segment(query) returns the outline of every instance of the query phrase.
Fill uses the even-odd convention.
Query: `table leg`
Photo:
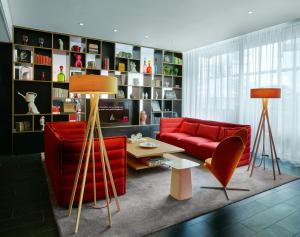
[[[183,200],[192,198],[192,189],[191,172],[191,168],[182,169],[178,169],[172,168],[171,182],[170,193],[171,196],[178,200]]]

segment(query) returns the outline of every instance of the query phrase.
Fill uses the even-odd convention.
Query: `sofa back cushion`
[[[214,126],[202,124],[199,124],[199,126],[196,135],[200,137],[204,137],[210,139],[214,141],[217,141],[219,136],[220,128],[219,126]]]
[[[226,138],[227,137],[234,136],[236,132],[243,128],[244,127],[237,127],[233,128],[225,127],[221,127],[219,137],[219,141],[220,141]]]
[[[230,136],[236,135],[235,134],[236,132],[243,128],[244,127],[233,127],[235,128],[229,127],[221,127],[219,136],[219,140],[222,140]]]
[[[194,136],[194,134],[195,136],[199,125],[196,123],[183,122],[181,126],[180,131],[182,133],[186,133]]]

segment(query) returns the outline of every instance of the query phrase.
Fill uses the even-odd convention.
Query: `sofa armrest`
[[[158,136],[163,133],[166,133],[179,132],[180,128],[184,118],[161,118],[160,121],[160,134]]]

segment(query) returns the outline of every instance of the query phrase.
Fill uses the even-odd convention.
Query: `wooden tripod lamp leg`
[[[113,225],[112,224],[111,214],[109,200],[108,188],[107,181],[106,170],[104,158],[104,148],[103,143],[104,145],[103,138],[100,134],[101,134],[101,129],[99,121],[99,111],[97,108],[96,115],[96,125],[98,133],[99,142],[99,146],[101,157],[101,163],[103,175],[104,185],[105,191],[106,203],[108,215],[109,226]],[[96,98],[97,103],[98,105],[99,98],[98,94]]]
[[[91,128],[90,132],[89,141],[86,158],[84,169],[83,177],[82,182],[81,188],[79,201],[78,210],[75,228],[75,233],[79,232],[78,231],[79,224],[82,205],[83,197],[85,186],[87,173],[89,161],[90,156],[91,148],[93,142],[92,137],[93,139],[93,133],[95,125],[96,115],[96,108],[94,108],[98,105],[95,103],[93,103],[94,110],[93,108],[94,113],[92,114],[93,116],[88,119],[91,120]]]
[[[93,177],[93,189],[94,193],[93,191],[94,197],[94,206],[96,206],[96,200],[97,202],[96,198],[97,194],[96,196],[96,181],[95,166],[95,156],[94,152],[95,154],[94,143],[94,135],[92,138],[93,143],[92,141],[92,161]]]
[[[100,123],[99,112],[96,120],[98,129],[99,129],[99,141],[101,140],[102,143],[101,146],[102,147],[104,152],[103,151],[106,167],[107,165],[108,175],[109,173],[110,182],[112,187],[113,193],[115,200],[118,212],[119,210],[120,212],[120,206],[117,194],[113,177],[109,161],[105,145],[102,132],[101,129]]]
[[[250,174],[250,177],[252,177],[253,172],[255,165],[256,160],[259,147],[260,143],[261,135],[262,135],[262,131],[265,121],[265,112],[263,109],[263,112],[262,125],[261,125],[259,130],[258,133],[258,140],[256,144],[256,147],[253,159],[252,160],[252,164],[251,164],[252,166]]]
[[[259,132],[260,130],[262,125],[263,115],[264,111],[262,110],[260,117],[260,119],[259,124],[257,129],[255,138],[252,150],[250,157],[249,165],[248,166],[247,170],[248,172],[252,163],[255,151],[256,145],[257,147],[257,143]]]
[[[89,118],[88,122],[85,134],[85,136],[82,148],[76,173],[73,187],[70,200],[68,211],[68,216],[70,216],[72,212],[72,209],[74,201],[76,191],[78,183],[80,172],[82,164],[84,154],[90,130],[92,119],[90,119]],[[92,118],[92,116],[94,112],[94,106],[92,106],[92,100],[91,102],[91,109],[89,117],[90,118]]]

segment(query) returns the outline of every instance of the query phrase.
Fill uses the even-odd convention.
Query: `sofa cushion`
[[[190,134],[182,133],[164,133],[160,135],[160,140],[164,142],[172,144],[176,146],[179,146],[181,139],[187,137],[191,137],[191,135]]]
[[[232,136],[238,131],[241,129],[243,129],[243,127],[227,128],[229,127],[221,127],[219,135],[219,139],[218,140],[220,141],[226,138],[227,137]]]
[[[197,133],[197,136],[206,138],[210,139],[214,141],[217,141],[218,139],[220,128],[219,126],[214,126],[202,124],[199,124],[199,125],[196,135]]]
[[[191,135],[195,135],[197,131],[199,125],[197,124],[199,123],[195,123],[183,122],[180,128],[180,132],[183,133],[189,134]]]
[[[219,142],[208,142],[206,143],[200,144],[198,147],[198,157],[204,160],[208,158],[212,157],[213,153],[217,146],[218,146]]]
[[[185,137],[180,140],[180,147],[182,147],[186,152],[190,154],[197,155],[198,151],[199,144],[200,145],[204,143],[205,143],[213,141],[207,138],[201,137]]]

